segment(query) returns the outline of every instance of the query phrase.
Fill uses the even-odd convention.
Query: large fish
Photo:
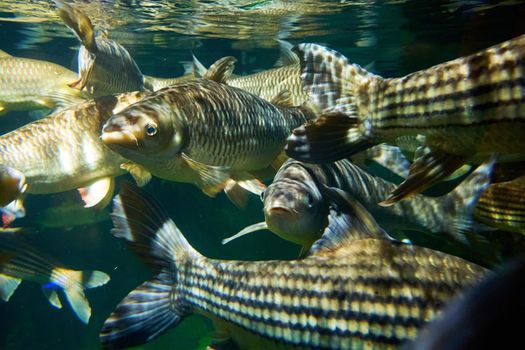
[[[525,34],[469,56],[460,58],[399,78],[386,79],[368,72],[357,65],[349,63],[345,57],[334,51],[315,44],[301,44],[295,49],[301,60],[302,80],[306,90],[310,95],[312,104],[316,105],[324,115],[317,120],[295,130],[287,145],[287,154],[299,160],[318,163],[341,159],[381,142],[393,142],[396,138],[406,135],[421,135],[424,144],[418,149],[409,177],[388,196],[383,204],[388,205],[408,196],[420,192],[439,180],[447,176],[468,161],[481,162],[496,152],[499,161],[519,160],[525,158],[525,60]]]
[[[116,93],[144,90],[144,78],[139,68],[127,50],[122,46],[109,38],[104,32],[96,36],[90,19],[79,10],[61,1],[55,1],[59,10],[59,14],[65,23],[76,35],[82,43],[78,55],[80,78],[70,85],[80,90],[85,89],[95,96],[101,96]]]
[[[10,110],[26,110],[44,108],[50,109],[72,105],[80,102],[89,96],[85,93],[71,87],[68,85],[78,80],[77,74],[64,67],[50,62],[28,58],[14,57],[0,50],[0,115]]]
[[[465,241],[464,234],[472,225],[473,211],[479,197],[489,185],[493,162],[489,162],[479,167],[453,191],[441,197],[428,197],[419,195],[390,207],[382,207],[377,204],[378,200],[395,188],[395,184],[374,176],[368,173],[348,160],[344,160],[320,165],[304,163],[291,159],[284,163],[276,175],[272,183],[263,194],[265,221],[248,227],[223,242],[226,243],[235,238],[260,229],[268,229],[283,238],[300,245],[305,249],[318,239],[326,227],[330,204],[329,199],[323,196],[321,187],[326,186],[340,189],[359,202],[376,217],[380,224],[389,231],[402,230],[410,230],[431,233],[447,234],[460,241]]]
[[[58,309],[63,307],[56,291],[62,289],[68,302],[79,319],[87,324],[91,315],[91,309],[84,292],[85,289],[101,286],[107,283],[110,278],[106,273],[99,271],[81,271],[68,269],[54,262],[44,254],[33,247],[25,238],[24,233],[18,230],[1,230],[0,235],[0,299],[8,301],[22,280],[37,282],[42,285],[42,289],[51,304]]]
[[[303,260],[235,261],[209,259],[199,254],[186,240],[175,224],[152,197],[124,185],[120,194],[114,201],[114,235],[125,239],[127,243],[153,270],[154,276],[129,294],[105,322],[100,334],[102,345],[106,348],[120,348],[134,346],[151,340],[193,313],[203,314],[212,319],[220,332],[238,344],[241,349],[394,349],[403,342],[416,336],[418,329],[437,314],[447,301],[484,275],[485,269],[462,259],[424,248],[402,244],[389,240],[370,215],[359,204],[351,202],[336,190],[328,189],[337,205],[331,208],[328,227]]]
[[[147,94],[146,92],[137,92],[105,97],[88,101],[70,108],[58,111],[45,118],[27,124],[0,137],[0,165],[12,168],[24,175],[28,193],[39,194],[54,193],[79,188],[87,206],[92,206],[111,197],[114,183],[113,177],[125,173],[121,165],[129,168],[129,162],[104,145],[100,140],[100,130],[109,117],[123,108],[139,100]]]
[[[274,104],[239,89],[227,86],[224,82],[233,69],[235,58],[227,57],[214,64],[202,79],[176,85],[157,91],[150,96],[112,116],[103,127],[101,140],[124,157],[142,166],[145,170],[158,177],[170,180],[193,183],[211,196],[230,186],[232,181],[255,192],[261,191],[254,173],[268,169],[282,151],[287,137],[293,128],[316,116],[306,108],[292,108],[286,93],[279,95]]]

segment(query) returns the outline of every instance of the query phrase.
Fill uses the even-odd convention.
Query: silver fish
[[[125,239],[128,246],[154,270],[154,277],[131,292],[116,308],[105,322],[100,333],[101,345],[106,348],[119,348],[135,346],[153,339],[192,313],[202,314],[212,319],[219,331],[229,337],[243,349],[395,349],[404,341],[415,338],[419,328],[434,317],[448,300],[485,275],[485,269],[456,257],[428,249],[390,241],[364,208],[335,191],[329,191],[338,208],[330,211],[328,228],[303,259],[279,261],[232,261],[211,259],[203,256],[188,243],[173,221],[166,214],[159,203],[145,193],[124,185],[121,192],[114,202],[114,236]]]

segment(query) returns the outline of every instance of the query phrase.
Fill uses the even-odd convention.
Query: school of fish
[[[16,111],[47,110],[48,115],[0,135],[0,211],[3,227],[0,231],[0,298],[7,303],[22,281],[38,282],[51,305],[62,309],[60,290],[78,319],[88,324],[92,310],[84,291],[110,282],[111,272],[68,268],[31,243],[32,229],[13,226],[27,213],[23,204],[34,196],[77,190],[79,206],[70,202],[48,209],[47,227],[56,228],[56,217],[112,206],[112,210],[86,216],[86,223],[112,219],[112,233],[152,271],[151,277],[129,293],[100,326],[99,343],[106,349],[126,348],[148,343],[195,313],[209,318],[220,336],[208,348],[221,350],[227,341],[240,349],[467,349],[487,343],[485,331],[505,314],[493,307],[481,312],[483,299],[492,306],[498,302],[488,289],[523,304],[518,274],[524,267],[520,260],[501,271],[456,253],[486,239],[484,232],[525,235],[525,34],[478,52],[400,77],[386,78],[369,72],[330,47],[309,43],[291,44],[278,40],[282,55],[273,69],[246,75],[235,75],[235,57],[218,57],[208,68],[193,56],[182,77],[162,78],[144,75],[126,48],[111,38],[111,32],[97,28],[87,14],[72,3],[55,0],[56,16],[79,39],[78,73],[51,62],[13,56],[0,50],[0,114]],[[244,208],[252,195],[260,196],[264,221],[242,228],[233,237],[226,231],[223,244],[243,244],[238,238],[264,229],[298,246],[296,259],[249,261],[212,259],[201,254],[190,244],[158,199],[141,187],[156,179],[193,184],[211,198],[223,191],[237,207]],[[434,197],[421,192],[441,186],[449,189]],[[466,336],[455,336],[453,327],[471,330]],[[129,172],[135,183],[114,180]]]

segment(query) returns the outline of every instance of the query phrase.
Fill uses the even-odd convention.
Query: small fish
[[[441,197],[428,197],[419,195],[390,207],[382,207],[377,204],[378,199],[388,193],[397,185],[369,174],[348,160],[343,160],[322,165],[308,164],[291,159],[284,163],[276,175],[272,183],[263,194],[265,222],[249,226],[233,236],[223,241],[223,243],[257,230],[268,229],[282,238],[302,246],[304,251],[318,238],[326,228],[330,202],[322,193],[322,187],[327,186],[337,188],[345,192],[371,212],[388,231],[407,230],[448,234],[459,241],[465,241],[464,235],[473,225],[472,219],[474,208],[478,199],[489,185],[491,170],[494,164],[493,160],[480,166],[453,191]]]
[[[11,110],[26,110],[46,108],[51,109],[73,105],[80,102],[89,97],[87,93],[71,88],[68,84],[72,83],[78,79],[77,74],[59,65],[49,62],[34,59],[18,57],[14,57],[0,50],[0,115]]]
[[[404,198],[422,191],[434,183],[446,177],[467,162],[480,163],[493,154],[498,154],[498,161],[515,161],[525,159],[525,77],[525,34],[469,56],[460,58],[399,78],[386,79],[368,72],[355,64],[350,64],[343,55],[321,46],[312,44],[301,44],[294,49],[301,61],[301,77],[306,90],[310,95],[311,101],[323,116],[295,130],[287,142],[287,155],[302,161],[320,163],[341,159],[382,142],[394,142],[398,137],[406,135],[421,135],[424,143],[416,152],[416,158],[407,179],[401,184],[383,201],[383,205],[390,205]]]
[[[440,316],[423,328],[416,339],[402,347],[402,350],[459,350],[482,349],[512,349],[521,346],[523,329],[520,320],[525,310],[525,260],[521,257],[507,263],[486,277],[480,282],[448,304]]]
[[[4,207],[21,196],[20,195],[24,193],[27,188],[27,185],[25,177],[21,172],[15,169],[1,165],[0,166],[0,207]]]
[[[391,241],[364,208],[336,190],[326,188],[335,204],[330,210],[329,223],[321,239],[316,242],[302,260],[234,261],[210,259],[201,255],[188,243],[175,224],[162,209],[161,205],[145,192],[124,184],[114,202],[112,234],[125,240],[129,247],[153,269],[154,277],[129,293],[105,322],[100,333],[100,339],[104,348],[124,348],[148,342],[193,313],[203,314],[211,318],[221,334],[229,337],[243,349],[346,349],[355,348],[394,349],[406,340],[415,338],[418,329],[435,316],[448,300],[479,279],[486,273],[485,269],[462,259],[436,251]]]
[[[268,169],[282,151],[287,137],[293,128],[316,116],[307,108],[291,106],[288,93],[284,92],[275,99],[273,104],[237,88],[223,84],[232,71],[235,59],[230,56],[220,60],[209,69],[204,78],[172,86],[153,93],[143,100],[112,116],[103,127],[101,138],[103,142],[121,155],[157,177],[175,181],[194,183],[208,195],[213,196],[224,189],[229,189],[232,181],[247,190],[258,193],[263,189],[255,173]]]
[[[79,10],[61,1],[55,1],[59,10],[59,15],[67,26],[72,30],[82,43],[78,55],[80,79],[69,85],[80,90],[84,89],[96,96],[102,96],[117,93],[144,90],[144,78],[139,68],[129,53],[123,46],[112,40],[103,32],[95,37],[94,28],[89,18]]]
[[[68,269],[56,263],[32,246],[26,241],[23,231],[17,230],[1,230],[0,235],[0,300],[8,301],[22,280],[35,282],[42,285],[42,289],[51,304],[58,309],[63,307],[57,293],[57,289],[62,289],[70,305],[77,316],[84,323],[88,324],[91,314],[91,309],[84,292],[85,289],[98,287],[107,283],[111,279],[106,273],[99,271],[81,271]]]
[[[474,216],[476,220],[486,225],[498,228],[503,230],[525,234],[525,175],[510,181],[491,184],[481,197],[476,205],[474,212]]]
[[[0,164],[4,167],[12,167],[24,175],[28,193],[43,194],[60,192],[78,188],[87,207],[107,202],[111,198],[114,184],[113,178],[125,172],[121,165],[128,162],[102,143],[99,136],[102,126],[111,115],[146,96],[148,92],[137,92],[99,98],[88,101],[70,108],[58,111],[45,118],[27,124],[0,137]]]

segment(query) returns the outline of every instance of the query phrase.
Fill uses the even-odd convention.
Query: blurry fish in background
[[[108,203],[112,196],[114,185],[114,177],[122,174],[128,161],[111,150],[100,141],[100,131],[102,126],[111,115],[146,96],[147,92],[136,92],[104,97],[84,102],[76,106],[58,111],[45,118],[29,123],[17,129],[0,136],[0,165],[14,168],[25,176],[27,187],[26,192],[32,194],[43,194],[60,192],[75,189],[79,190],[86,207],[103,206]],[[139,183],[145,183],[150,178],[140,178],[140,174],[133,173]]]
[[[26,213],[25,206],[24,208],[23,202],[24,196],[21,196],[16,199],[6,205],[7,206],[0,207],[0,218],[3,228],[6,228],[17,219],[25,217]]]
[[[109,212],[107,207],[99,208],[86,208],[79,202],[72,199],[56,202],[47,208],[34,213],[32,220],[39,228],[48,229],[54,229],[59,228],[63,230],[70,230],[76,227],[88,225],[93,225],[110,220]]]
[[[103,127],[101,137],[102,141],[122,156],[142,167],[144,171],[161,178],[175,181],[193,183],[210,196],[214,196],[224,189],[235,203],[238,194],[242,189],[259,194],[264,187],[258,179],[258,173],[268,171],[275,173],[271,165],[282,152],[287,137],[293,128],[316,116],[306,108],[292,106],[288,92],[284,91],[271,103],[252,94],[225,84],[234,67],[235,58],[226,57],[213,64],[202,79],[176,85],[157,91],[141,101],[112,116]]]
[[[82,322],[87,324],[91,315],[91,308],[84,292],[85,289],[98,287],[107,283],[111,279],[106,273],[99,271],[81,271],[68,269],[54,262],[44,254],[40,252],[27,241],[22,230],[4,230],[0,231],[0,300],[8,301],[22,280],[31,281],[41,284],[43,292],[53,307],[62,308],[62,303],[58,295],[57,290],[63,290],[67,300],[74,312]]]
[[[245,261],[217,260],[204,257],[192,247],[153,196],[123,183],[121,192],[114,200],[113,235],[125,240],[128,246],[152,269],[153,277],[131,292],[124,298],[105,322],[99,334],[103,348],[114,349],[135,346],[152,340],[194,312],[209,316],[224,339],[231,338],[241,349],[396,349],[401,343],[416,337],[418,329],[437,315],[439,311],[450,299],[481,278],[487,272],[484,268],[456,257],[428,249],[391,241],[364,208],[337,190],[325,189],[333,204],[329,216],[329,223],[321,239],[316,242],[302,260]]]
[[[446,234],[461,242],[467,241],[463,234],[474,226],[472,215],[479,196],[489,187],[491,170],[495,161],[488,162],[480,166],[453,191],[441,197],[429,197],[417,195],[408,200],[391,207],[382,207],[377,204],[378,200],[395,188],[395,184],[369,174],[348,160],[344,160],[320,165],[302,163],[292,159],[283,164],[273,181],[263,194],[265,222],[249,226],[222,242],[227,243],[233,239],[257,230],[268,229],[282,238],[302,246],[304,251],[310,247],[314,241],[318,239],[327,226],[330,203],[329,199],[323,196],[322,187],[326,186],[340,189],[359,202],[376,217],[381,225],[394,236],[396,231],[409,230],[439,235]]]
[[[127,50],[122,46],[109,38],[105,31],[96,36],[91,20],[79,10],[61,1],[55,0],[61,17],[64,22],[76,35],[82,44],[78,52],[79,71],[80,79],[69,85],[79,90],[85,89],[96,97],[115,93],[144,90],[144,78],[139,68]]]
[[[18,198],[26,191],[27,187],[25,176],[19,171],[15,169],[1,165],[0,166],[0,207],[3,207]]]
[[[69,85],[79,79],[77,74],[59,65],[49,62],[28,58],[14,57],[0,50],[0,115],[12,110],[26,110],[46,108],[50,109],[67,107],[81,102],[85,99],[89,97],[89,94],[70,87]]]
[[[525,310],[525,260],[522,256],[509,262],[484,278],[481,282],[475,285],[467,292],[451,301],[437,318],[422,329],[415,340],[403,346],[401,350],[459,350],[482,349],[510,349],[520,347],[523,329],[520,320]]]
[[[393,142],[398,136],[415,134],[424,136],[423,144],[418,150],[409,177],[392,192],[381,204],[390,205],[409,196],[419,193],[438,181],[446,177],[466,163],[483,161],[492,154],[498,154],[498,161],[512,161],[525,159],[525,146],[523,136],[525,132],[525,88],[522,83],[525,67],[525,39],[524,35],[468,56],[451,61],[399,78],[386,79],[370,73],[355,64],[350,64],[346,58],[337,52],[315,44],[301,44],[295,49],[301,60],[302,80],[313,103],[324,116],[295,130],[287,145],[287,154],[296,159],[308,162],[321,163],[343,158],[382,142]]]

